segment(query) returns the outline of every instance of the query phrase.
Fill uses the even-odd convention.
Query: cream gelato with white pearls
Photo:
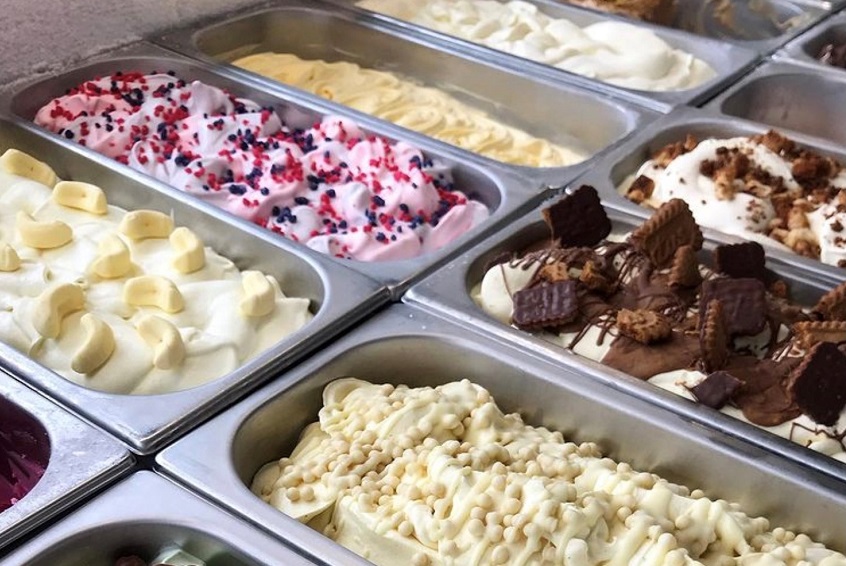
[[[692,490],[604,457],[596,444],[567,442],[561,433],[526,425],[518,414],[504,415],[486,390],[465,380],[427,388],[372,384],[349,377],[327,385],[318,422],[308,425],[291,456],[265,465],[255,476],[251,489],[264,501],[321,532],[378,565],[558,565],[581,566],[606,564],[839,566],[846,564],[846,557],[811,540],[808,536],[770,527],[766,519],[749,517],[734,503],[710,500],[699,490]]]
[[[199,236],[186,227],[175,228],[171,216],[152,210],[127,211],[108,204],[101,188],[85,183],[61,181],[47,165],[26,154],[10,149],[0,159],[0,340],[74,382],[91,389],[120,394],[155,394],[189,389],[221,377],[311,321],[308,299],[286,297],[273,277],[254,271],[241,271],[230,261],[204,245]]]

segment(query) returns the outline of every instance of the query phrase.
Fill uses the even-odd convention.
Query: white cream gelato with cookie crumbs
[[[643,175],[653,181],[654,187],[651,195],[640,204],[654,208],[674,198],[680,198],[686,202],[699,225],[757,242],[774,249],[816,256],[810,249],[819,249],[818,258],[825,264],[846,266],[846,207],[840,201],[824,204],[814,203],[802,198],[804,192],[794,173],[791,162],[763,144],[747,136],[723,139],[712,138],[703,140],[690,151],[676,157],[664,166],[655,159],[648,160],[618,188],[625,197],[634,180]],[[788,206],[795,202],[803,209],[792,224],[776,224],[778,217],[773,198],[772,187],[761,184],[757,189],[747,192],[748,182],[741,179],[731,180],[732,190],[724,192],[714,178],[701,173],[702,162],[717,160],[722,150],[738,150],[749,158],[751,163],[780,181],[788,193],[793,195]],[[830,180],[830,185],[837,189],[846,189],[846,170],[842,170]]]
[[[286,297],[273,277],[258,273],[264,283],[257,286],[247,283],[252,272],[241,272],[231,261],[203,244],[201,239],[187,228],[174,229],[171,217],[156,211],[127,211],[107,203],[99,187],[77,183],[54,189],[39,180],[56,181],[33,171],[50,169],[29,156],[9,151],[0,163],[0,340],[85,388],[118,394],[159,394],[196,387],[227,374],[311,321],[308,299]],[[256,304],[263,305],[263,311],[251,307]]]
[[[707,63],[686,52],[671,46],[651,31],[642,27],[617,21],[602,21],[582,28],[567,19],[549,17],[533,4],[518,0],[503,2],[487,0],[360,0],[357,6],[511,54],[626,88],[650,91],[665,91],[689,89],[713,79],[717,74]]]
[[[771,527],[767,519],[749,517],[737,504],[707,498],[704,494],[603,456],[596,444],[567,442],[561,433],[527,425],[518,414],[503,414],[487,390],[466,380],[429,388],[371,384],[354,378],[336,380],[325,388],[318,422],[309,425],[291,456],[265,465],[255,476],[251,489],[266,502],[318,530],[377,565],[596,565],[807,565],[836,566],[846,564],[846,558],[803,535]]]

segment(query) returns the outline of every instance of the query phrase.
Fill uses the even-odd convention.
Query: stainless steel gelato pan
[[[240,75],[215,65],[192,60],[151,44],[142,43],[106,55],[59,76],[39,80],[16,91],[6,100],[11,113],[27,122],[25,127],[43,133],[41,129],[30,123],[39,109],[54,98],[64,94],[66,90],[94,77],[131,70],[144,72],[173,71],[188,81],[199,80],[277,110],[281,118],[291,127],[309,127],[325,114],[352,117],[367,131],[395,140],[401,139],[420,147],[427,155],[437,158],[451,170],[455,184],[469,196],[482,202],[490,212],[489,217],[458,238],[432,253],[409,259],[393,261],[367,262],[329,258],[333,263],[340,263],[387,285],[398,294],[412,281],[427,273],[531,204],[543,198],[545,184],[539,179],[525,178],[508,168],[477,158],[471,154],[345,108],[292,89],[283,94],[266,92],[258,83],[252,85]],[[50,135],[60,143],[68,146],[75,145],[62,137]],[[254,226],[246,220],[237,220],[232,223],[244,227]],[[574,169],[568,177],[573,177],[579,172]],[[300,245],[289,249],[303,249]],[[220,217],[230,215],[218,213]]]
[[[841,13],[835,15],[810,29],[790,42],[782,49],[775,53],[774,59],[785,59],[812,66],[825,73],[836,76],[842,74],[843,70],[820,62],[818,58],[823,48],[828,44],[843,45],[846,41],[846,14]]]
[[[672,27],[695,34],[722,40],[733,41],[762,53],[769,53],[781,46],[794,37],[817,23],[829,13],[831,6],[826,2],[770,0],[746,2],[728,2],[717,0],[707,0],[703,2],[695,0],[683,0],[678,3]]]
[[[151,452],[286,366],[293,363],[388,300],[387,293],[376,283],[350,270],[274,237],[269,233],[239,222],[207,205],[186,202],[179,192],[159,185],[100,156],[93,156],[82,148],[60,144],[54,138],[6,121],[0,121],[0,152],[13,147],[50,163],[60,178],[92,183],[101,187],[110,203],[128,209],[153,209],[172,215],[177,225],[189,226],[205,243],[232,260],[240,269],[256,269],[276,277],[285,295],[309,298],[314,317],[309,324],[278,342],[228,375],[195,388],[163,395],[114,395],[82,387],[45,368],[11,346],[0,344],[1,364],[5,369],[116,435],[138,452]]]
[[[306,566],[316,563],[294,552],[289,548],[169,481],[151,472],[141,471],[130,477],[58,522],[1,560],[10,566],[52,566],[59,564],[70,566],[114,566],[121,557],[136,556],[147,561],[164,551],[179,549],[205,562],[206,566],[262,566],[267,565]]]
[[[671,143],[683,142],[688,134],[700,141],[709,138],[721,139],[765,133],[769,128],[760,124],[732,117],[720,116],[713,112],[689,108],[683,108],[651,124],[634,136],[623,146],[609,153],[589,172],[574,182],[573,186],[588,184],[597,188],[605,206],[645,219],[652,214],[652,209],[633,203],[617,190],[625,180],[636,173],[641,165],[650,159],[654,153]],[[802,271],[808,276],[829,281],[842,281],[843,269],[785,250],[768,248],[767,255],[773,262],[781,263]],[[792,140],[823,155],[834,157],[842,162],[846,161],[846,152],[835,144],[791,130],[778,129]],[[743,241],[739,237],[704,228],[703,233],[712,240],[727,243]]]
[[[846,131],[842,126],[846,117],[843,89],[846,84],[846,74],[795,64],[785,61],[771,61],[765,63],[740,81],[716,97],[706,106],[728,116],[745,119],[769,125],[775,128],[793,130],[841,144],[846,144]]]
[[[740,45],[692,35],[682,31],[642,22],[635,22],[636,26],[650,31],[671,47],[682,51],[708,64],[715,71],[715,76],[701,84],[682,90],[649,91],[626,88],[576,74],[565,70],[484,46],[391,17],[356,7],[356,0],[328,0],[340,7],[355,12],[358,18],[381,23],[385,28],[389,26],[398,33],[437,45],[443,49],[457,52],[513,70],[519,70],[533,77],[543,77],[552,80],[586,87],[601,93],[624,97],[658,109],[663,105],[697,104],[707,99],[729,82],[741,74],[758,59],[757,53]],[[582,9],[567,5],[543,1],[529,1],[542,13],[553,18],[563,18],[580,27],[584,27],[601,22],[633,22],[624,18]]]
[[[259,526],[332,566],[368,563],[262,501],[248,490],[254,475],[261,466],[290,453],[304,427],[316,420],[325,386],[336,378],[353,376],[374,383],[406,384],[413,387],[433,386],[465,378],[487,389],[504,412],[519,412],[528,424],[563,432],[567,439],[598,442],[610,457],[630,463],[636,469],[648,469],[668,479],[701,488],[710,496],[740,502],[750,514],[766,514],[774,525],[801,529],[835,547],[846,547],[841,525],[846,518],[846,500],[840,483],[717,430],[659,408],[570,368],[553,365],[511,347],[493,335],[485,336],[424,311],[400,304],[377,316],[305,364],[163,451],[156,460],[165,473],[219,502]]]
[[[630,104],[609,98],[601,98],[568,85],[531,77],[525,73],[505,70],[488,63],[443,50],[405,35],[401,36],[348,13],[324,7],[318,3],[288,0],[281,6],[213,24],[172,32],[158,39],[161,44],[191,56],[226,64],[244,56],[266,52],[292,54],[302,59],[355,63],[363,68],[391,72],[416,84],[437,88],[473,108],[480,109],[504,125],[520,128],[530,134],[579,151],[587,159],[573,166],[536,168],[515,165],[514,169],[523,177],[553,185],[590,165],[592,157],[618,142],[647,121],[653,115]],[[276,89],[280,84],[272,79],[228,65],[229,70],[271,89]]]
[[[39,443],[38,449],[46,453],[46,468],[38,481],[24,497],[0,514],[0,548],[5,547],[18,538],[81,501],[130,470],[134,463],[131,454],[115,440],[80,420],[4,373],[0,372],[0,411],[4,422],[15,421]]]
[[[589,375],[592,379],[642,398],[656,405],[670,409],[683,417],[717,429],[735,437],[744,438],[770,451],[846,481],[846,467],[843,463],[752,425],[681,397],[622,372],[581,356],[532,334],[503,324],[483,311],[471,298],[471,290],[481,282],[490,263],[504,254],[526,249],[533,244],[548,241],[549,231],[541,216],[539,208],[414,287],[406,295],[405,302],[425,308],[458,323],[519,346],[523,351],[549,359],[561,365]],[[792,303],[800,305],[814,305],[821,296],[833,287],[833,283],[814,280],[795,268],[768,261],[768,269],[788,283]],[[626,234],[641,224],[641,220],[620,212],[608,211],[616,234]],[[702,254],[705,259],[709,257],[716,243],[708,237]]]

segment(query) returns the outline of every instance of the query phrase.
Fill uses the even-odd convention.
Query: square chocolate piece
[[[725,371],[717,371],[712,373],[699,383],[690,388],[691,393],[693,394],[699,403],[715,409],[720,409],[742,385],[741,381]]]
[[[726,278],[719,278],[704,281],[701,287],[699,312],[701,321],[705,319],[705,310],[708,303],[714,300],[719,300],[722,306],[723,317],[727,332],[733,336],[746,336],[755,335],[763,331],[766,325],[768,312],[766,298],[766,290],[763,283],[759,279],[745,278],[740,279]]]
[[[826,426],[832,426],[838,421],[840,414],[846,405],[846,357],[834,343],[823,342],[816,345],[791,375],[788,385],[788,390],[792,395],[796,404],[802,411],[816,422]]]
[[[529,330],[560,326],[574,320],[578,314],[577,282],[573,280],[566,280],[553,283],[545,283],[521,290],[513,295],[513,312],[512,321],[518,328]]]
[[[612,226],[595,188],[588,185],[583,185],[573,192],[541,212],[550,229],[553,241],[559,241],[562,247],[592,247],[604,240],[611,232]]]
[[[715,267],[717,271],[733,278],[751,278],[766,281],[765,253],[764,249],[758,242],[745,242],[740,244],[720,245],[715,249],[714,257]]]

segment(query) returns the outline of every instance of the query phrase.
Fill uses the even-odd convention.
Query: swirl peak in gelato
[[[384,261],[408,259],[437,250],[488,218],[488,207],[456,188],[447,167],[430,159],[412,145],[365,134],[350,120],[330,116],[308,129],[288,129],[274,109],[263,107],[249,100],[237,98],[220,89],[197,81],[189,83],[169,74],[116,73],[112,76],[85,82],[42,108],[34,119],[37,124],[117,160],[236,215],[329,255],[365,261]]]

